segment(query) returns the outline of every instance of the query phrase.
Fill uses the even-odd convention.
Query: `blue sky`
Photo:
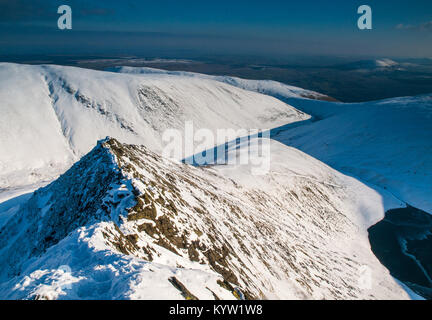
[[[159,53],[173,56],[179,53],[288,55],[293,54],[324,55],[353,55],[420,57],[432,57],[432,0],[365,0],[361,1],[349,0],[257,1],[233,0],[229,1],[189,0],[163,0],[153,1],[125,0],[119,1],[103,0],[0,0],[0,53],[43,53],[134,54]],[[61,4],[71,5],[73,12],[73,31],[57,31],[57,7]],[[360,31],[357,27],[357,8],[363,4],[371,5],[373,12],[373,31]]]

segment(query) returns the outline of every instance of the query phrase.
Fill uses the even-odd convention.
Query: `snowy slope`
[[[273,138],[288,145],[295,147],[343,172],[386,189],[405,202],[413,206],[432,213],[432,94],[415,97],[397,98],[374,102],[355,104],[338,104],[326,102],[312,103],[306,100],[288,100],[291,104],[303,111],[313,115],[318,121],[305,123],[305,125],[286,130],[280,129],[274,130]]]
[[[121,67],[116,67],[108,68],[107,71],[130,74],[147,75],[151,74],[166,75],[173,75],[193,78],[206,79],[210,79],[224,83],[247,90],[269,95],[278,98],[283,98],[292,97],[312,99],[317,100],[334,101],[334,99],[323,94],[314,91],[308,90],[271,80],[251,80],[228,76],[215,76],[191,72],[179,71],[168,71],[160,69],[145,67],[131,67],[123,66]]]
[[[36,183],[50,179],[63,172],[93,147],[96,141],[107,136],[113,136],[124,142],[144,144],[152,150],[160,152],[162,147],[161,136],[165,129],[170,128],[184,130],[186,120],[193,121],[196,129],[205,128],[212,130],[227,128],[269,128],[309,117],[274,98],[242,90],[216,81],[177,76],[168,77],[157,75],[140,76],[119,74],[70,67],[54,66],[33,66],[4,63],[0,64],[0,189]]]
[[[331,299],[399,299],[410,298],[372,254],[368,241],[366,227],[382,218],[385,209],[402,204],[386,192],[379,193],[354,179],[343,175],[298,150],[273,142],[274,160],[269,174],[256,178],[255,184],[251,184],[248,169],[238,165],[218,167],[198,168],[164,159],[142,146],[125,145],[111,139],[102,142],[57,180],[48,186],[37,191],[19,210],[0,231],[0,298],[11,299],[216,299],[254,298]],[[366,265],[371,271],[371,287],[361,286],[360,271]]]

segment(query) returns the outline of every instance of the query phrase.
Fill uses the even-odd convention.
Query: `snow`
[[[180,75],[196,78],[210,78],[249,90],[263,93],[277,98],[312,116],[312,121],[299,122],[273,130],[272,137],[285,144],[295,147],[343,172],[379,188],[387,190],[403,201],[428,212],[432,213],[432,95],[395,98],[385,100],[350,104],[304,99],[306,97],[320,99],[319,94],[273,81],[249,80],[223,76],[210,76],[196,73],[168,71],[143,67],[114,67],[110,71],[132,74],[157,74]],[[398,63],[388,59],[379,59],[374,62],[377,66],[390,67]],[[278,133],[275,138],[273,133]]]
[[[412,97],[405,97],[361,103],[341,103],[308,99],[304,97],[322,99],[322,95],[274,81],[260,80],[247,80],[233,77],[219,76],[210,76],[202,74],[178,71],[168,71],[143,67],[116,67],[109,69],[112,71],[131,74],[159,74],[188,76],[194,78],[210,78],[249,90],[263,93],[277,98],[312,116],[311,120],[294,123],[273,130],[272,137],[285,144],[299,149],[341,171],[378,188],[388,190],[401,200],[413,206],[432,213],[432,95],[424,95]],[[390,67],[398,63],[384,58],[373,61],[377,66]]]
[[[307,180],[313,183],[317,183],[345,193],[347,188],[351,192],[350,199],[341,205],[350,207],[348,211],[358,212],[353,215],[352,219],[356,219],[356,224],[360,227],[360,231],[367,235],[367,229],[384,218],[384,213],[390,209],[400,207],[405,207],[404,202],[398,199],[388,191],[376,186],[370,184],[366,184],[348,175],[339,174],[335,176],[334,170],[320,161],[311,157],[298,149],[293,148],[272,140],[270,148],[271,150],[271,169],[269,174],[262,176],[251,175],[251,165],[227,165],[214,167],[216,170],[225,176],[234,179],[237,183],[241,184],[245,187],[252,187],[267,192],[277,193],[279,186],[294,183],[298,179],[302,179]],[[248,149],[246,144],[240,145],[240,149],[244,148],[247,153]],[[238,150],[229,149],[228,153],[238,152]],[[251,156],[256,156],[257,152],[251,152]],[[269,181],[269,176],[271,176],[272,181]],[[251,163],[257,162],[252,160]]]
[[[144,144],[155,151],[162,152],[162,133],[167,129],[178,129],[183,133],[186,119],[193,122],[196,129],[205,128],[212,130],[227,128],[268,128],[304,119],[308,117],[284,103],[273,98],[243,90],[212,80],[175,76],[168,77],[154,74],[145,76],[130,75],[51,65],[32,66],[7,63],[0,63],[0,111],[2,115],[0,119],[0,188],[24,186],[55,178],[90,150],[98,140],[111,136],[125,142]]]
[[[345,104],[307,99],[327,99],[320,94],[274,82],[125,67],[106,72],[56,66],[30,66],[0,63],[0,150],[0,297],[7,299],[179,299],[186,296],[170,283],[174,277],[198,299],[235,299],[233,293],[217,283],[229,277],[232,286],[255,298],[292,299],[400,299],[419,298],[393,278],[372,253],[366,229],[383,218],[386,210],[410,204],[432,213],[432,134],[431,125],[432,97],[428,95],[356,104]],[[208,128],[214,132],[221,128],[272,128],[272,141],[252,136],[251,141],[269,142],[271,152],[269,172],[252,176],[254,163],[196,167],[161,157],[162,133],[170,127],[183,131],[186,120],[192,120],[196,128]],[[359,270],[366,266],[371,272],[371,289],[359,286]],[[249,152],[248,145],[243,142],[226,150],[229,155]],[[214,148],[204,144],[203,149]],[[123,144],[134,143],[143,147]]]
[[[144,147],[122,145],[113,140],[104,140],[63,176],[48,186],[38,191],[0,232],[0,242],[8,245],[1,250],[0,297],[11,299],[178,299],[183,297],[168,279],[175,277],[198,299],[214,299],[213,293],[223,299],[233,299],[235,295],[217,284],[223,278],[219,269],[207,259],[206,252],[226,247],[226,258],[220,262],[237,278],[240,289],[261,298],[288,299],[403,299],[409,297],[371,252],[366,231],[369,222],[381,219],[384,214],[384,202],[392,201],[395,206],[401,204],[388,193],[383,195],[352,178],[343,175],[300,151],[272,141],[270,146],[274,156],[269,174],[255,177],[255,184],[251,184],[248,165],[233,165],[198,168],[160,158]],[[140,226],[148,223],[148,219],[129,219],[130,210],[138,201],[138,196],[153,199],[158,212],[153,222],[170,221],[179,238],[194,233],[192,237],[186,236],[188,247],[195,241],[199,242],[197,253],[200,261],[192,261],[188,250],[178,246],[162,231],[156,235],[141,231]],[[72,207],[66,214],[68,221],[56,220],[65,206],[81,205],[67,198],[67,194],[76,194],[84,187],[85,192],[79,192],[79,203],[92,210],[78,211]],[[358,269],[366,265],[371,269],[373,288],[360,289]],[[119,248],[116,244],[134,233],[137,237],[136,246]],[[47,240],[52,230],[57,230],[58,243]],[[160,243],[161,238],[175,247],[175,252]],[[138,248],[147,248],[152,254],[152,259]],[[109,179],[102,184],[107,187],[102,191],[100,178]],[[71,231],[60,231],[64,223]],[[34,232],[35,221],[39,223],[38,231]],[[133,190],[135,185],[140,185],[139,192]]]
[[[180,76],[185,77],[203,79],[209,79],[229,84],[236,87],[243,89],[273,96],[277,98],[284,97],[290,97],[307,98],[321,100],[326,100],[331,98],[320,93],[285,84],[271,80],[251,80],[228,76],[215,76],[191,72],[179,71],[168,71],[160,69],[145,67],[135,67],[120,66],[116,67],[108,68],[107,71],[130,74],[134,74],[146,76],[150,74]]]
[[[413,97],[395,98],[381,101],[353,104],[345,104],[325,102],[312,103],[308,101],[290,99],[289,103],[321,120],[310,122],[292,129],[280,132],[274,138],[281,142],[299,149],[340,171],[388,191],[401,200],[413,206],[428,212],[432,214],[432,95],[427,95]]]
[[[219,287],[215,285],[218,278],[215,274],[199,270],[181,270],[177,268],[149,262],[120,254],[108,249],[104,243],[99,240],[103,238],[100,231],[111,226],[105,222],[89,227],[84,227],[75,231],[56,245],[52,247],[39,259],[27,267],[22,276],[15,280],[0,285],[0,290],[6,288],[7,294],[2,293],[2,299],[19,299],[35,297],[45,299],[96,299],[100,300],[123,299],[145,299],[149,300],[166,299],[182,299],[180,293],[166,280],[174,276],[184,283],[188,284],[191,290],[203,299],[212,299],[211,292],[204,287],[208,287],[225,299],[233,299],[233,296],[229,296]],[[199,286],[199,290],[192,290]],[[13,286],[11,291],[9,286]]]
[[[369,60],[365,60],[357,61],[340,65],[338,66],[345,70],[353,70],[357,72],[384,72],[390,70],[404,70],[404,66],[405,68],[413,65],[409,63],[400,63],[388,58],[379,58],[381,59]]]
[[[398,65],[398,63],[390,59],[386,58],[382,59],[377,59],[376,61],[376,65],[379,67],[392,67]]]

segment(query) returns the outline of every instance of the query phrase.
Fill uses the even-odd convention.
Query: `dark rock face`
[[[415,292],[428,299],[432,299],[432,215],[418,209],[409,206],[406,208],[400,208],[387,211],[384,219],[369,229],[369,238],[373,252],[394,277],[402,281]]]

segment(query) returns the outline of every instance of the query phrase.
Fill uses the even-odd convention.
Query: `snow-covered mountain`
[[[285,98],[290,97],[304,98],[316,100],[335,101],[333,98],[317,92],[285,84],[271,80],[252,80],[229,76],[216,76],[184,71],[168,71],[154,68],[144,67],[129,67],[124,66],[120,67],[112,67],[107,69],[107,71],[130,74],[147,75],[151,74],[166,75],[172,75],[192,78],[209,79],[229,84],[233,86],[247,90],[265,94],[279,98],[281,97]]]
[[[71,67],[55,66],[33,66],[4,63],[0,63],[0,189],[26,185],[50,179],[63,172],[95,145],[96,141],[110,135],[124,142],[143,144],[152,150],[160,152],[162,148],[162,134],[167,128],[184,130],[186,120],[193,121],[196,129],[205,128],[211,130],[230,128],[268,128],[308,118],[308,116],[274,98],[239,89],[216,81],[178,76],[169,77],[157,75],[138,76],[96,71]]]
[[[271,81],[261,81],[141,68],[118,68],[109,72],[57,66],[31,66],[0,63],[0,246],[0,298],[15,299],[176,299],[292,298],[297,299],[403,299],[416,296],[393,278],[372,253],[366,230],[383,218],[385,211],[410,204],[432,213],[432,121],[432,97],[428,95],[357,104],[333,103],[324,95]],[[193,120],[195,128],[206,128],[213,132],[222,128],[271,128],[271,166],[267,175],[251,176],[250,164],[196,167],[162,157],[162,133],[167,129],[183,130],[187,120]],[[249,144],[245,141],[225,149],[228,154],[247,152]],[[45,180],[53,182],[33,193],[15,197]],[[250,142],[263,139],[251,135]],[[203,145],[202,149],[212,149],[215,145]]]
[[[198,168],[165,159],[141,146],[122,144],[113,139],[106,139],[99,144],[56,181],[34,193],[0,231],[0,297],[10,299],[226,299],[244,298],[341,299],[400,299],[409,297],[375,257],[369,247],[366,228],[383,217],[385,206],[396,207],[402,204],[386,192],[381,194],[352,178],[343,175],[299,151],[274,142],[272,147],[275,156],[269,175],[254,178],[255,184],[241,166]],[[370,269],[371,287],[361,285],[361,270],[366,266]]]
[[[337,66],[338,68],[346,70],[352,70],[368,72],[373,71],[397,70],[402,68],[406,64],[402,63],[399,63],[391,59],[387,58],[380,58],[382,59],[368,60],[363,60],[345,64]]]
[[[402,200],[432,214],[432,95],[396,98],[373,102],[348,104],[317,100],[328,100],[306,90],[297,88],[273,81],[246,80],[228,77],[217,77],[185,72],[173,72],[148,68],[118,67],[112,70],[120,72],[139,74],[176,74],[205,79],[209,77],[249,90],[263,93],[279,99],[311,116],[309,120],[275,129],[271,132],[273,138],[285,144],[295,147],[343,172],[353,175],[365,181],[389,190]],[[382,64],[393,65],[392,60],[382,59]],[[315,95],[316,99],[305,99]]]

